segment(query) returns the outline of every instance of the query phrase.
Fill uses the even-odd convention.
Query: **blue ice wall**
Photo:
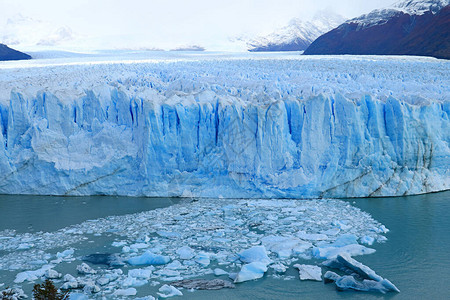
[[[304,98],[280,98],[274,101],[250,102],[237,101],[211,89],[189,97],[170,96],[168,101],[155,101],[152,96],[136,97],[119,88],[88,89],[72,101],[61,99],[47,91],[42,91],[33,96],[27,96],[16,90],[10,93],[10,104],[0,106],[0,193],[11,194],[87,195],[174,196],[224,197],[230,198],[259,197],[302,198],[396,196],[431,192],[450,189],[450,106],[448,102],[441,103],[411,104],[392,97],[380,101],[366,94],[356,99],[349,99],[339,93],[317,95]],[[233,91],[235,97],[239,98],[239,91]]]

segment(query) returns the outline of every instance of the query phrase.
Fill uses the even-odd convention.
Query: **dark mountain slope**
[[[350,54],[373,55],[408,55],[431,56],[441,58],[450,59],[450,5],[448,5],[436,12],[430,10],[417,14],[411,14],[406,11],[386,10],[375,11],[368,15],[348,21],[337,28],[323,35],[310,45],[304,54]]]
[[[31,56],[29,55],[10,48],[7,46],[3,44],[0,44],[0,61],[16,60],[20,60],[31,59]]]

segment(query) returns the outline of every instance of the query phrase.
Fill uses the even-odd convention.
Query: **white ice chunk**
[[[281,274],[286,272],[288,268],[283,264],[279,263],[274,264],[270,265],[270,269],[271,268],[277,273],[281,273]]]
[[[57,272],[57,271],[52,269],[48,269],[47,271],[46,269],[44,276],[49,279],[57,279],[62,277],[62,274]]]
[[[144,280],[138,279],[134,277],[130,276],[127,276],[122,282],[122,287],[140,287],[147,284],[148,282],[148,280]]]
[[[46,271],[54,267],[53,265],[44,265],[39,269],[32,271],[26,271],[18,273],[15,278],[14,283],[21,283],[25,281],[34,281],[45,275]]]
[[[238,283],[247,281],[261,278],[263,277],[265,272],[267,272],[267,264],[263,262],[259,261],[255,261],[248,264],[245,264],[241,269],[234,280],[235,283]]]
[[[182,270],[186,269],[186,265],[185,267],[180,261],[176,260],[173,261],[165,266],[166,269],[181,270]]]
[[[256,246],[249,249],[242,251],[239,255],[241,261],[247,263],[260,262],[266,265],[270,264],[271,262],[270,258],[267,255],[266,248],[263,246]]]
[[[210,263],[210,255],[206,253],[202,252],[198,254],[195,259],[196,262],[204,267],[208,266]]]
[[[68,249],[61,252],[57,252],[56,257],[59,258],[66,258],[71,257],[74,253],[74,249]]]
[[[293,266],[299,270],[299,274],[300,280],[305,280],[322,281],[322,271],[320,267],[314,265],[296,264]]]
[[[192,259],[195,255],[195,253],[193,249],[187,246],[183,246],[177,250],[177,254],[179,255],[180,259],[187,260]]]
[[[329,237],[325,234],[309,233],[304,232],[306,231],[300,231],[297,233],[297,237],[304,240],[317,241],[327,240],[328,238]]]
[[[361,243],[364,244],[369,245],[369,246],[373,245],[373,244],[375,240],[373,237],[369,236],[365,235],[367,236],[363,236],[360,240]]]
[[[82,265],[78,265],[76,269],[78,273],[83,275],[90,274],[95,274],[98,272],[85,263],[80,264]]]
[[[181,291],[180,291],[176,288],[170,285],[166,285],[168,284],[164,285],[160,288],[159,287],[159,291],[158,295],[163,298],[167,298],[177,296],[181,296],[183,295]]]
[[[141,279],[150,279],[150,278],[152,274],[152,270],[147,268],[145,269],[132,269],[128,271],[128,276]]]
[[[297,254],[303,253],[307,250],[312,247],[311,243],[303,241],[295,237],[291,236],[267,236],[261,239],[263,244],[268,250],[277,254],[279,258],[284,259],[291,257],[292,254]]]
[[[126,289],[117,289],[113,294],[113,296],[120,297],[135,296],[137,294],[137,290],[134,288],[128,288]]]

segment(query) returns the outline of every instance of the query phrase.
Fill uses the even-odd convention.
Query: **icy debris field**
[[[191,54],[132,54],[120,56],[67,58],[0,63],[0,193],[9,194],[153,196],[159,197],[186,196],[221,198],[303,198],[397,196],[445,190],[450,188],[450,62],[442,60],[413,57],[369,57],[347,56],[305,57],[289,54],[254,54],[236,55],[215,53]]]
[[[148,296],[143,290],[161,297],[180,295],[188,290],[232,288],[237,284],[267,276],[282,280],[299,280],[283,274],[290,268],[298,268],[302,279],[322,280],[322,274],[329,270],[337,272],[326,276],[326,282],[334,282],[338,288],[383,292],[397,291],[394,285],[351,257],[376,252],[368,246],[375,242],[384,242],[387,229],[368,214],[341,200],[241,200],[193,199],[165,208],[135,214],[91,220],[52,232],[44,232],[17,234],[12,230],[0,231],[0,275],[7,286],[30,291],[33,284],[47,278],[54,280],[56,286],[79,296],[117,298],[129,296],[138,297]],[[108,247],[96,248],[99,243]]]

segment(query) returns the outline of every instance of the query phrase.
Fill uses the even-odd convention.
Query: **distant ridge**
[[[281,28],[266,36],[258,37],[247,42],[248,50],[251,52],[287,51],[304,51],[316,38],[341,24],[345,21],[345,18],[337,14],[326,11],[318,12],[311,21],[304,21],[298,18],[292,19],[287,26]]]
[[[321,36],[308,47],[304,54],[308,55],[335,54],[388,55],[405,55],[432,56],[437,58],[450,59],[450,0],[409,0],[398,3],[391,8],[373,11],[366,15],[350,20],[333,30]]]
[[[19,60],[24,60],[31,59],[31,56],[29,55],[10,48],[7,46],[3,44],[0,44],[0,61]]]

